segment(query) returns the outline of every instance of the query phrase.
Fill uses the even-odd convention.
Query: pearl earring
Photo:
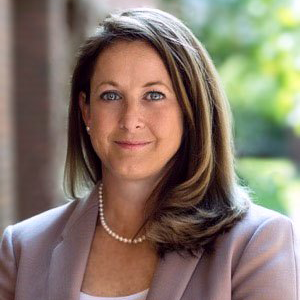
[[[86,129],[89,134],[90,131],[90,127],[88,126],[86,126]]]

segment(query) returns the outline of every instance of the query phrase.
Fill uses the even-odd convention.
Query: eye
[[[151,91],[147,94],[147,98],[146,96],[147,100],[149,100],[156,101],[161,100],[166,97],[165,96],[163,93],[156,91]],[[150,100],[148,96],[150,95]]]
[[[112,101],[119,100],[120,98],[120,96],[115,92],[105,92],[101,94],[100,97],[102,99],[106,101]]]

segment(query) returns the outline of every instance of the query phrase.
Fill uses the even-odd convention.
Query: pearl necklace
[[[144,241],[145,239],[146,241],[146,236],[144,235],[138,238],[132,239],[125,238],[120,236],[111,230],[108,226],[106,222],[104,217],[103,202],[103,195],[102,190],[103,186],[102,182],[99,186],[99,215],[101,224],[107,233],[111,236],[117,240],[122,242],[132,244],[130,243],[136,244]]]

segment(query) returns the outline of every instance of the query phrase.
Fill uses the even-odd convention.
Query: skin
[[[180,146],[183,132],[183,116],[168,73],[160,57],[155,50],[146,43],[141,41],[128,42],[122,41],[111,46],[102,52],[97,59],[94,73],[91,80],[91,93],[90,104],[86,104],[85,93],[80,93],[79,102],[85,124],[90,127],[90,136],[93,147],[102,162],[104,211],[106,220],[110,228],[121,236],[132,238],[144,221],[144,212],[145,202],[157,182],[166,171],[166,165],[172,158]],[[103,230],[102,226],[97,226],[94,237],[81,290],[89,294],[97,296],[115,296],[131,294],[149,288],[158,259],[154,250],[148,241],[136,245],[121,243],[110,236]],[[128,146],[117,144],[124,141],[147,142],[144,146]]]

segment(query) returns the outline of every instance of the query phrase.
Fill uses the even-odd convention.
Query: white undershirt
[[[146,289],[146,290],[130,295],[126,296],[114,297],[98,297],[89,295],[82,292],[80,292],[80,296],[79,300],[145,300],[147,296],[149,289]]]

